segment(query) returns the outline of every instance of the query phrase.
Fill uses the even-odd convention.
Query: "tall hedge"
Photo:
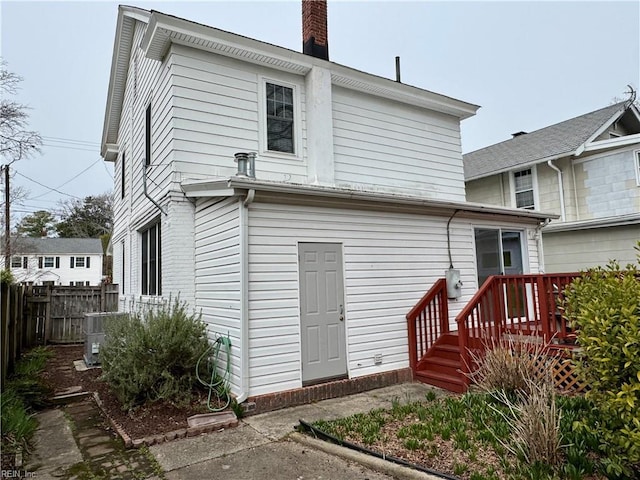
[[[584,424],[576,426],[586,428],[599,437],[605,458],[606,474],[609,478],[640,478],[640,272],[635,264],[622,268],[615,262],[611,262],[607,267],[591,269],[573,283],[568,290],[565,302],[566,316],[578,331],[578,341],[580,352],[577,361],[578,371],[591,388],[587,395],[594,403],[599,411],[600,421],[596,424]],[[640,253],[640,241],[638,247]]]

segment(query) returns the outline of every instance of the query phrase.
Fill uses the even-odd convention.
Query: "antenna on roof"
[[[635,102],[636,98],[637,92],[632,86],[628,84],[627,86],[629,89],[629,91],[625,91],[624,93],[629,95],[629,100],[628,98],[627,102],[629,105]]]

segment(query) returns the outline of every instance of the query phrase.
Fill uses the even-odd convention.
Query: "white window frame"
[[[636,178],[636,185],[640,187],[640,150],[635,150],[634,153],[635,170]]]
[[[22,268],[23,266],[23,258],[24,257],[15,255],[11,257],[11,267],[12,269],[17,268]]]
[[[510,182],[511,202],[513,208],[521,208],[529,210],[539,210],[538,186],[537,177],[537,170],[535,165],[530,165],[532,166],[511,171],[509,177]],[[532,209],[527,208],[523,207],[517,207],[516,194],[516,189],[515,174],[527,170],[531,170],[532,180],[532,184],[533,196],[534,204]]]
[[[140,293],[145,296],[156,297],[162,296],[162,227],[160,219],[156,219],[138,231],[140,248],[138,257],[139,265]],[[155,227],[156,228],[155,235],[156,240],[155,249],[155,258],[152,258],[149,243],[146,244],[146,253],[144,235],[150,235],[150,230]],[[153,274],[155,283],[151,282],[150,274]],[[151,260],[155,260],[154,267],[151,266]]]
[[[80,257],[82,256],[78,257],[75,257],[74,260],[74,268],[85,268],[85,257]]]
[[[270,77],[260,77],[258,97],[258,107],[260,121],[259,136],[259,148],[261,156],[266,156],[275,157],[283,159],[302,159],[302,112],[300,94],[300,86],[295,84]],[[292,153],[268,150],[266,91],[267,83],[269,83],[292,89],[294,115],[293,124],[293,142],[294,152]]]
[[[55,257],[51,256],[44,256],[43,263],[44,268],[54,268],[55,266]]]

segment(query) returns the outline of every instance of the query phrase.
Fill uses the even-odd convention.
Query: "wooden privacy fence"
[[[2,376],[3,384],[7,372],[12,370],[14,362],[20,355],[21,351],[39,344],[54,343],[74,343],[83,342],[85,334],[83,327],[85,313],[118,311],[118,285],[112,284],[93,287],[49,286],[22,286],[1,284],[2,348]]]
[[[118,307],[118,285],[104,285],[95,287],[43,286],[31,286],[26,288],[25,295],[25,309],[27,315],[38,319],[43,326],[44,343],[75,343],[84,341],[83,323],[85,313],[117,311]]]

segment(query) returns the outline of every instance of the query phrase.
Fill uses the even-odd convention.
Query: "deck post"
[[[537,278],[537,283],[539,303],[540,303],[539,308],[541,319],[541,323],[543,336],[543,340],[545,344],[549,343],[551,336],[550,314],[549,303],[550,295],[553,295],[553,286],[551,281],[546,277],[540,274]]]

